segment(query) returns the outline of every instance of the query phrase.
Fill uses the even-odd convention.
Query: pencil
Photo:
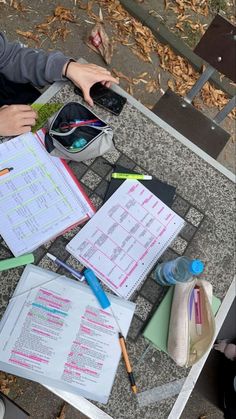
[[[0,176],[4,175],[8,173],[12,170],[14,169],[12,168],[5,168],[1,170],[0,171]]]
[[[133,393],[137,394],[137,388],[135,382],[134,375],[133,377],[132,368],[129,359],[126,347],[125,339],[121,332],[118,333],[119,337],[119,340],[123,356],[126,368]]]

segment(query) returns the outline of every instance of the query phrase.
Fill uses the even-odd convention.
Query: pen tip
[[[9,171],[12,171],[13,169],[13,167],[8,168]]]

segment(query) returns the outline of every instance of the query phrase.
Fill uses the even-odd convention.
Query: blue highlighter
[[[108,308],[111,304],[100,283],[96,277],[93,271],[89,268],[85,268],[83,271],[84,276],[87,282],[91,288],[100,304],[103,309],[104,309]]]

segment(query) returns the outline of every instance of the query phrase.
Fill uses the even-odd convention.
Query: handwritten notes
[[[12,171],[0,178],[0,233],[12,251],[15,256],[30,252],[45,242],[51,239],[72,225],[87,219],[91,213],[91,207],[77,184],[76,189],[71,187],[71,177],[61,160],[50,157],[39,140],[34,134],[29,133],[13,139],[0,145],[0,168],[13,167]]]

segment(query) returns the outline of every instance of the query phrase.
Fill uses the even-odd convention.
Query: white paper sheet
[[[65,391],[75,393],[106,404],[110,393],[121,354],[116,323],[110,309],[102,310],[90,288],[86,285],[32,265],[28,265],[25,269],[11,301],[0,324],[0,369],[4,371],[40,382],[45,385],[59,388]],[[122,332],[126,336],[134,312],[135,304],[110,295],[109,298],[112,304],[112,308],[119,322]]]
[[[50,157],[38,139],[31,132],[13,139],[0,145],[0,169],[8,167],[14,168],[9,173],[0,177],[0,233],[15,256],[30,252],[45,242],[53,238],[71,226],[87,219],[91,214],[91,208],[88,202],[60,159],[55,163],[55,158]]]
[[[93,269],[98,277],[117,294],[125,298],[129,298],[151,269],[160,256],[179,232],[184,224],[184,220],[175,213],[137,180],[126,180],[95,215],[67,245],[67,250],[84,265]]]

